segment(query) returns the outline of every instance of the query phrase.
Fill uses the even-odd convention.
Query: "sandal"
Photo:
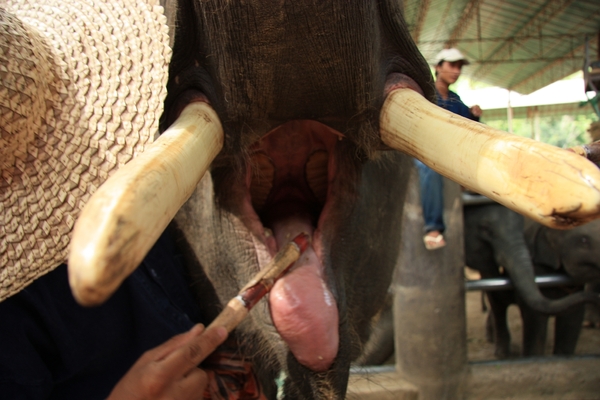
[[[433,250],[444,247],[446,243],[442,234],[437,231],[431,231],[426,234],[423,238],[426,249],[431,250]]]

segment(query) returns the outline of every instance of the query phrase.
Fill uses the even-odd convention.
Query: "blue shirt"
[[[455,92],[448,90],[448,99],[443,99],[440,95],[436,89],[436,97],[437,105],[449,111],[464,117],[475,121],[479,121],[479,117],[475,117],[470,111],[469,107],[466,106]]]
[[[5,399],[105,399],[118,381],[144,352],[164,342],[176,334],[189,330],[196,322],[202,322],[199,308],[192,295],[184,272],[182,258],[171,236],[166,231],[136,270],[105,303],[97,307],[85,308],[78,305],[72,297],[67,278],[67,270],[65,264],[38,279],[19,293],[0,303],[0,398]]]

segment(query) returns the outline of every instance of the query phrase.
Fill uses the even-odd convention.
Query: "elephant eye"
[[[590,247],[591,243],[591,242],[590,238],[586,236],[581,236],[579,240],[579,244],[583,247]]]

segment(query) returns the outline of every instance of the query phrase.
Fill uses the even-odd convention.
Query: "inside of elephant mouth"
[[[320,230],[322,225],[326,223],[334,196],[331,185],[336,175],[336,166],[334,152],[336,143],[344,137],[325,125],[312,121],[301,120],[289,122],[273,130],[252,146],[250,161],[246,181],[251,207],[246,207],[247,212],[256,216],[261,221],[250,228],[265,244],[271,257],[290,240],[300,233],[307,233],[311,238],[311,244],[289,273],[276,282],[268,297],[271,318],[276,329],[295,357],[301,364],[314,371],[323,371],[329,368],[337,354],[338,344],[338,314],[337,305],[328,285],[321,251]],[[260,259],[260,248],[256,251]],[[248,218],[257,222],[255,218]]]
[[[273,130],[252,146],[250,162],[246,182],[248,187],[252,208],[260,220],[268,238],[272,234],[276,242],[268,244],[271,254],[275,253],[279,248],[293,237],[289,225],[303,225],[311,237],[322,219],[326,217],[330,183],[335,178],[335,160],[333,156],[335,145],[343,136],[325,125],[309,120],[300,120],[286,123]]]

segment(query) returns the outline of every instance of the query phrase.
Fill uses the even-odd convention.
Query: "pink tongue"
[[[314,371],[325,371],[331,366],[338,350],[338,312],[334,297],[328,289],[323,279],[323,266],[311,245],[296,263],[293,270],[276,282],[269,295],[269,301],[272,319],[279,333],[290,349],[299,363]],[[313,226],[299,218],[291,218],[279,222],[272,227],[280,247],[301,232],[312,234]]]

